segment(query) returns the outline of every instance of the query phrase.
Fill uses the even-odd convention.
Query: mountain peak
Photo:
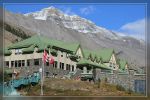
[[[44,20],[51,20],[55,21],[59,23],[63,23],[64,27],[69,28],[75,30],[79,32],[86,33],[96,33],[103,32],[108,33],[109,31],[104,28],[97,26],[91,21],[81,17],[77,15],[70,15],[66,14],[62,11],[52,6],[51,6],[47,8],[44,8],[40,11],[38,11],[30,13],[24,14],[25,16],[29,16],[35,18],[33,19]],[[114,34],[110,34],[112,38],[113,35]]]
[[[57,9],[53,6],[49,6],[51,7],[43,8],[48,10],[53,9]]]

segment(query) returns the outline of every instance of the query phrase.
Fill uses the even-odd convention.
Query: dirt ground
[[[45,79],[43,88],[44,94],[44,96],[141,96],[141,94],[131,93],[130,93],[127,91],[121,91],[117,90],[116,86],[114,85],[109,84],[104,82],[101,82],[100,85],[88,82],[78,80],[74,80],[62,79],[50,78],[52,79]],[[40,87],[41,89],[40,83],[36,85],[31,87],[30,89],[27,87],[21,90],[20,91],[22,95],[35,96],[39,96],[40,94]]]

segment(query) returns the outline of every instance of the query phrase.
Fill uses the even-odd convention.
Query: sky
[[[17,13],[21,13],[23,14],[31,12],[40,11],[41,9],[53,6],[59,9],[65,13],[69,15],[79,15],[79,16],[87,19],[92,21],[93,22],[97,25],[105,28],[115,32],[121,35],[126,35],[131,36],[136,38],[145,40],[145,28],[146,10],[146,6],[143,4],[21,4],[7,4],[6,6],[5,4],[5,9],[12,12]]]

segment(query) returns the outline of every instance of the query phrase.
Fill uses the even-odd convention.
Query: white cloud
[[[141,19],[139,20],[125,24],[126,25],[121,26],[119,30],[118,29],[118,33],[124,34],[125,35],[134,37],[138,39],[142,39],[145,40],[145,33],[146,35],[145,30],[145,19]]]
[[[59,10],[60,8],[62,12],[68,15],[76,15],[73,11],[71,7],[69,6],[60,5],[59,8]]]
[[[72,10],[72,9],[68,7],[64,9],[64,13],[70,15],[75,15],[75,14]]]
[[[92,6],[86,6],[88,7],[81,8],[80,11],[81,14],[87,15],[93,12],[94,11],[94,7]]]

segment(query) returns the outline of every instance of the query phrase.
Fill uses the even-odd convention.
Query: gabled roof
[[[100,62],[101,60],[101,58],[96,55],[95,54],[93,60],[97,62]]]
[[[89,60],[85,59],[81,59],[77,64],[77,66],[81,66],[88,65],[92,66],[96,68],[99,68],[111,70],[110,68],[103,64],[98,64]]]
[[[80,44],[78,43],[66,43],[62,45],[63,48],[68,50],[73,51],[74,55],[75,54],[77,50],[80,46]]]
[[[37,46],[40,51],[43,50],[49,46],[51,47],[55,47],[67,50],[72,52],[76,52],[77,48],[79,47],[79,43],[66,43],[58,40],[54,40],[41,36],[36,35],[34,36],[33,36],[27,39],[14,44],[8,47],[10,49],[24,48],[28,48],[24,50],[26,51],[31,50],[31,52],[33,48],[30,46],[34,45]]]
[[[92,52],[90,50],[84,49],[83,50],[84,56],[87,60],[89,57],[93,58]]]
[[[125,69],[125,65],[128,63],[124,60],[120,60],[118,61],[119,65],[119,67],[122,71],[123,70]]]
[[[109,62],[109,61],[111,57],[114,52],[114,50],[110,48],[105,48],[95,51],[96,55],[100,57],[103,63],[104,62]]]
[[[92,59],[98,60],[102,60],[102,62],[109,62],[109,61],[111,57],[114,52],[114,50],[109,48],[104,48],[99,50],[93,51],[91,51],[86,49],[82,50],[84,51],[85,58],[88,59],[91,55]]]

